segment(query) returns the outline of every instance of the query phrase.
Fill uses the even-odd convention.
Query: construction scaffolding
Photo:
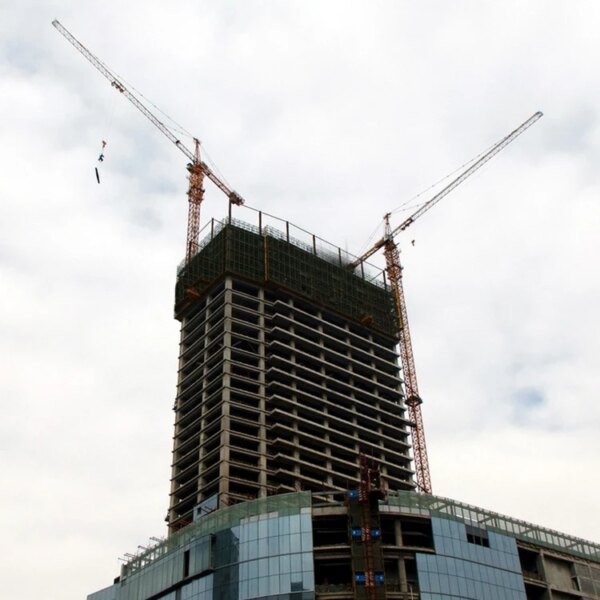
[[[362,262],[357,270],[348,268],[354,257],[319,238],[283,221],[281,229],[263,223],[263,217],[259,212],[259,226],[232,219],[223,221],[213,220],[203,229],[204,236],[199,245],[199,251],[188,263],[180,265],[177,281],[175,311],[178,317],[193,298],[201,295],[224,276],[233,275],[262,285],[280,287],[391,337],[397,337],[398,326],[393,297],[384,272]]]

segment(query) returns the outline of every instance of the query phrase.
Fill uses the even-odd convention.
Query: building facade
[[[376,569],[371,589],[367,588],[364,567],[365,545],[365,522],[353,519],[352,490],[324,502],[321,494],[306,492],[282,494],[236,504],[199,515],[196,521],[129,560],[112,586],[89,596],[88,600],[345,600],[357,598],[388,598],[392,600],[588,600],[600,598],[600,545],[448,499],[406,491],[389,493],[376,503],[377,528],[371,527],[371,554],[381,558],[383,569]]]

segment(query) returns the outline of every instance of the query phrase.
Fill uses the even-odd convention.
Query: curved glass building
[[[195,522],[139,554],[124,565],[113,586],[90,595],[88,600],[251,600],[292,600],[373,598],[440,600],[474,599],[483,600],[565,600],[600,598],[600,545],[448,499],[411,492],[390,492],[374,508],[377,527],[370,527],[371,542],[364,540],[365,523],[353,519],[352,491],[324,502],[321,494],[305,492],[283,494],[237,504],[200,515]],[[365,554],[368,544],[374,561],[380,564],[370,589],[366,586]]]

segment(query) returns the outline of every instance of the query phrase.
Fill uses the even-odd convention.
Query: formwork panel
[[[343,265],[336,263],[334,258],[325,259],[276,235],[270,231],[265,231],[261,234],[232,224],[227,224],[214,234],[197,255],[179,272],[176,288],[176,311],[190,289],[197,295],[205,293],[212,284],[225,275],[235,275],[262,285],[268,284],[285,289],[364,325],[374,328],[391,337],[396,337],[398,329],[393,297],[390,290],[370,282]]]

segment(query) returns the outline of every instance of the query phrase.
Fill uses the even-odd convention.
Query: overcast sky
[[[600,5],[595,1],[264,1],[140,1],[0,0],[0,486],[0,596],[22,600],[77,600],[110,583],[118,573],[117,557],[165,531],[179,326],[172,316],[176,266],[183,257],[187,211],[185,157],[126,101],[50,24],[56,17],[106,63],[201,140],[225,178],[253,206],[281,216],[352,252],[359,252],[387,212],[418,194],[511,131],[538,109],[546,116],[400,237],[405,286],[424,415],[434,492],[599,542],[600,386],[598,381],[600,282],[599,268],[600,54]],[[225,215],[226,198],[208,182],[202,221]],[[108,141],[99,186],[93,174],[102,139]]]

